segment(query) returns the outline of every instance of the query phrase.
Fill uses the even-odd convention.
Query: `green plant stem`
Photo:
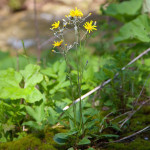
[[[70,83],[71,88],[72,102],[74,102],[75,96],[74,98],[74,93],[72,80],[71,75],[71,69],[70,69],[68,60],[67,55],[67,50],[65,45],[65,40],[63,34],[62,35],[62,39],[64,42],[63,42],[64,44],[64,48],[63,53],[64,51],[63,55],[66,63],[67,68],[68,66],[68,72],[67,70],[68,74],[68,75]],[[76,128],[76,105],[73,105],[73,109],[74,119],[74,124]]]
[[[71,88],[72,100],[74,103],[74,93],[72,80],[71,76],[71,72],[68,61],[67,56],[67,55],[64,51],[64,57],[67,67],[68,65],[69,70],[68,71],[68,75],[70,83]],[[76,105],[73,105],[74,121],[75,126],[76,128]]]
[[[82,68],[81,70],[82,67],[81,60],[80,56],[81,58],[81,40],[80,42],[80,46],[79,57],[78,54],[78,48],[77,50],[79,41],[80,38],[78,28],[78,27],[75,23],[75,33],[76,45],[76,49],[77,63],[77,69],[78,77],[77,81],[78,87],[78,93],[80,100],[79,104],[80,114],[80,124],[79,129],[80,129],[82,125],[82,132],[84,132],[83,116],[82,109],[81,93],[81,89],[82,79],[82,74],[81,76],[82,72]]]

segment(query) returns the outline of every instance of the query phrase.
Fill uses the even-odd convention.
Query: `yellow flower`
[[[55,46],[53,47],[57,47],[61,46],[62,42],[63,44],[63,40],[59,41],[56,42],[55,43],[55,40],[53,45]]]
[[[68,16],[75,17],[83,17],[83,14],[81,10],[79,8],[78,10],[76,6],[74,11],[73,8],[70,12],[70,14]],[[66,16],[67,18],[67,14]]]
[[[60,21],[56,22],[55,21],[52,25],[52,28],[50,29],[57,29],[59,27]]]
[[[86,30],[87,28],[87,32],[88,30],[90,34],[90,31],[94,30],[98,30],[94,27],[97,27],[98,26],[95,26],[96,22],[93,24],[95,25],[92,25],[93,21],[91,20],[90,22],[86,22],[83,26]]]

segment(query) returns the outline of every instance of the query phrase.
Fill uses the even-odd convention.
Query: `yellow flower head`
[[[60,21],[56,22],[55,21],[52,25],[52,28],[50,29],[57,29],[59,27]]]
[[[55,43],[55,40],[53,45],[55,46],[53,47],[57,47],[61,46],[62,42],[63,44],[63,40],[59,41],[56,42]]]
[[[94,27],[97,27],[98,26],[95,26],[96,22],[93,24],[95,25],[92,25],[93,21],[91,20],[90,22],[86,22],[83,26],[87,31],[89,31],[90,34],[90,31],[94,30],[98,30]]]
[[[70,12],[70,14],[68,16],[75,17],[83,17],[83,14],[81,10],[79,8],[78,10],[76,6],[74,11],[73,8]],[[67,17],[67,16],[66,16],[66,17]]]

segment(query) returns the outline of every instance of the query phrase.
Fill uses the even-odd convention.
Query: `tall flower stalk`
[[[96,22],[93,23],[92,19],[90,22],[85,22],[87,18],[92,14],[90,13],[85,17],[83,17],[83,14],[81,10],[76,7],[75,10],[73,8],[70,12],[70,14],[65,16],[66,18],[67,19],[62,19],[62,26],[60,26],[60,21],[56,22],[53,23],[51,28],[50,28],[54,33],[55,36],[59,39],[58,41],[54,41],[53,48],[52,52],[57,53],[59,53],[63,55],[68,69],[67,70],[68,77],[70,81],[71,90],[72,94],[72,103],[74,103],[73,107],[74,121],[74,125],[77,130],[83,135],[85,135],[84,134],[83,113],[81,97],[82,93],[82,88],[81,90],[83,71],[83,65],[81,57],[82,53],[81,42],[81,40],[85,38],[85,36],[94,30],[98,30],[96,28]],[[71,67],[70,69],[68,58],[68,52],[73,48],[74,48],[76,52],[76,60],[77,72],[77,87],[78,95],[80,98],[79,106],[80,116],[80,122],[81,123],[77,124],[76,115],[77,112],[76,107],[75,100],[74,86],[72,80]],[[74,30],[75,40],[71,45],[67,44],[64,38],[64,31],[67,30],[68,30],[68,26],[71,27],[69,26],[73,27]],[[84,34],[82,38],[80,38],[80,33],[81,27],[84,28],[85,28]],[[57,49],[57,50],[54,49],[58,48]]]

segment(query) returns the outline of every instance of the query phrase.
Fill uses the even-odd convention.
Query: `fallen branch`
[[[107,143],[113,143],[120,142],[127,139],[137,135],[138,134],[142,133],[143,132],[149,128],[150,128],[150,125],[144,128],[145,129],[139,130],[139,131],[134,133],[134,134],[128,136],[115,141],[109,142]]]
[[[131,119],[131,118],[135,113],[141,109],[143,105],[145,105],[148,101],[149,103],[150,99],[142,103],[142,105],[141,105],[135,110],[130,113],[132,114],[129,114],[129,115],[125,120],[120,126],[121,129],[125,123],[130,119]]]
[[[107,142],[102,142],[97,144],[97,146],[98,146],[111,143],[118,143],[125,140],[137,135],[143,132],[149,128],[150,128],[150,125],[146,127],[141,130],[140,130],[136,132],[131,135],[124,137],[118,140]]]
[[[81,100],[85,99],[87,97],[98,90],[99,90],[106,85],[116,78],[119,74],[120,73],[115,73],[117,74],[113,77],[115,78],[109,79],[101,84],[101,85],[98,86],[84,95],[82,96],[81,97],[81,98],[76,99],[69,107],[69,105],[63,108],[63,110],[67,110],[67,109]],[[149,52],[150,52],[150,48],[146,50],[131,61],[125,66],[121,69],[122,71],[126,69],[128,66],[132,64],[143,56]]]

